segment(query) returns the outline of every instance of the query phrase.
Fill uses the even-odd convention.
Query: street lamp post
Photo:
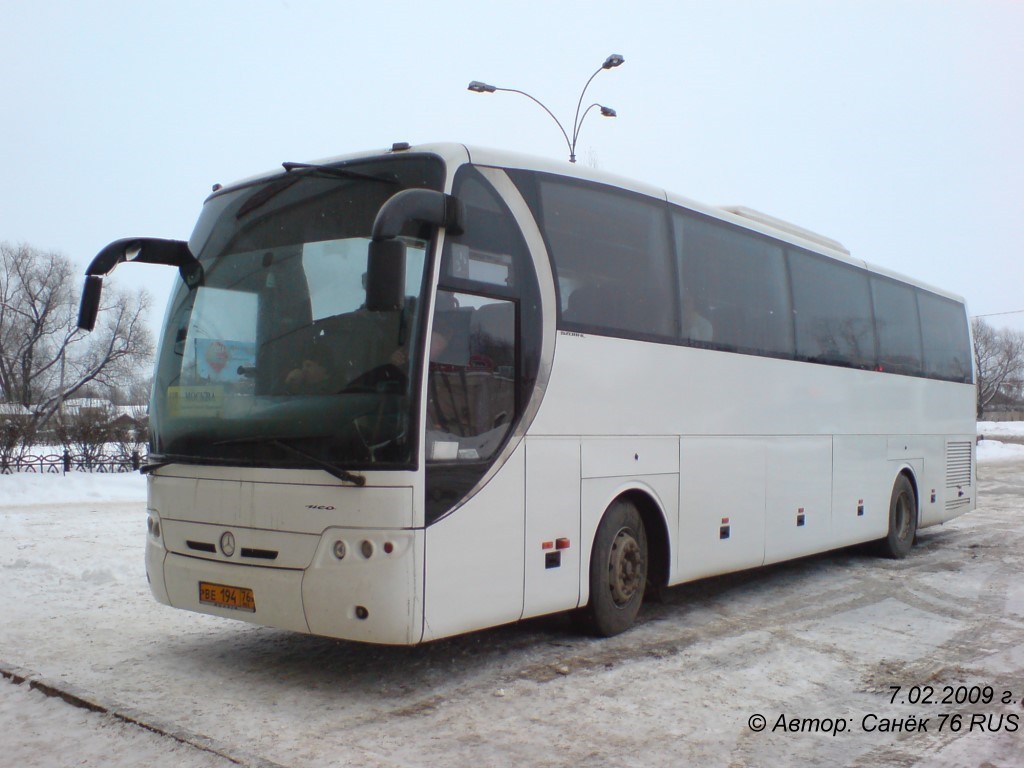
[[[617,67],[624,63],[624,57],[617,54],[609,55],[602,65],[591,75],[580,94],[574,119],[571,138],[559,120],[543,103],[527,92],[516,89],[499,87],[475,80],[469,83],[468,90],[478,93],[510,92],[525,96],[541,107],[554,121],[563,135],[569,150],[569,159],[571,163],[576,163],[575,149],[583,122],[587,115],[594,107],[598,107],[602,116],[607,117],[616,117],[618,113],[614,109],[597,103],[593,103],[580,113],[584,96],[592,81],[601,71]]]

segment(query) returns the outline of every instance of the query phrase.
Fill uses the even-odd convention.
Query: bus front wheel
[[[625,631],[633,624],[644,597],[649,561],[648,544],[642,518],[635,506],[628,501],[618,500],[604,514],[595,536],[590,564],[590,598],[587,611],[590,627],[599,636],[609,637]]]
[[[902,559],[908,555],[914,542],[917,530],[917,511],[916,496],[912,485],[906,475],[901,474],[896,480],[890,503],[888,535],[877,543],[881,555],[895,559]]]

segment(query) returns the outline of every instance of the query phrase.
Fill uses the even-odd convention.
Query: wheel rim
[[[614,604],[621,607],[628,603],[643,585],[644,577],[644,562],[642,549],[633,531],[627,528],[621,528],[612,542],[609,558],[609,587]]]

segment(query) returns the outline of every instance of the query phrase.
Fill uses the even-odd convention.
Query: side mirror
[[[152,238],[127,238],[112,242],[100,251],[86,270],[86,280],[80,305],[78,326],[90,332],[94,327],[101,297],[103,277],[112,273],[119,264],[126,262],[139,262],[177,266],[182,278],[191,289],[202,283],[203,273],[201,264],[190,251],[186,242]]]
[[[404,243],[397,239],[371,241],[369,245],[366,286],[366,308],[371,311],[385,311],[402,309],[405,292],[405,263],[406,249]]]
[[[89,331],[93,330],[98,312],[102,289],[103,277],[89,274],[86,278],[81,299],[77,324],[79,328]]]
[[[387,200],[378,212],[373,225],[371,242],[369,246],[366,291],[366,308],[372,311],[398,310],[403,306],[405,290],[405,246],[398,238],[406,224],[415,221],[438,227],[445,227],[454,233],[462,233],[462,207],[457,199],[436,190],[422,189],[406,189],[397,193]]]

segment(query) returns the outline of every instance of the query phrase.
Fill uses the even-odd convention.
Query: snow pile
[[[977,448],[977,461],[982,463],[1024,460],[1024,422],[998,422],[982,421],[977,424],[977,433],[980,438]],[[1005,438],[1010,441],[1005,441],[997,438]]]
[[[146,498],[146,478],[138,473],[99,473],[71,472],[66,474],[56,473],[18,473],[0,476],[0,506],[27,506],[43,504],[50,505],[70,503],[107,503],[144,502]]]
[[[977,425],[977,434],[983,438],[1004,437],[1010,437],[1024,439],[1024,421],[1016,422],[1002,422],[980,421]]]
[[[1024,460],[1024,445],[985,439],[978,442],[976,457],[979,463],[989,463]]]

